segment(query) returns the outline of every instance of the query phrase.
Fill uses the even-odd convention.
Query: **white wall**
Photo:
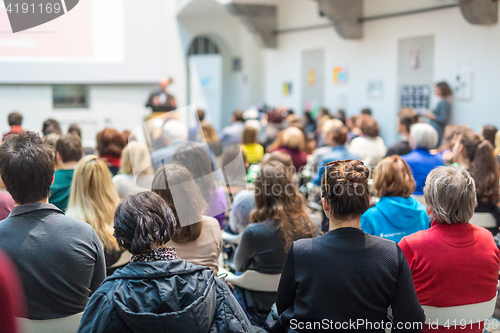
[[[8,132],[7,116],[12,110],[19,110],[24,115],[23,127],[29,130],[41,132],[43,121],[49,118],[54,118],[60,122],[63,132],[67,131],[69,124],[76,123],[82,128],[84,146],[95,146],[96,134],[105,127],[111,127],[121,131],[126,129],[131,130],[141,125],[145,116],[149,115],[150,111],[145,108],[147,97],[154,86],[150,85],[97,85],[89,86],[89,92],[90,102],[89,109],[53,109],[52,102],[52,88],[48,85],[0,85],[0,133]]]
[[[500,96],[497,92],[496,82],[500,74],[500,65],[497,58],[500,53],[500,25],[490,26],[472,26],[464,20],[458,8],[438,11],[364,23],[364,39],[357,41],[341,39],[333,28],[329,28],[279,35],[278,40],[278,49],[265,51],[265,70],[266,100],[273,105],[286,104],[299,111],[302,103],[300,94],[302,81],[300,74],[302,50],[325,49],[326,84],[325,89],[325,105],[334,111],[339,107],[340,95],[345,94],[347,101],[346,107],[348,114],[356,114],[365,106],[371,107],[382,128],[382,134],[389,144],[397,139],[395,120],[399,103],[397,92],[397,65],[398,39],[430,35],[435,35],[435,52],[434,77],[436,81],[444,80],[454,84],[455,77],[461,67],[471,67],[473,71],[473,98],[469,101],[454,101],[453,119],[454,123],[466,123],[476,130],[486,123],[493,123],[500,127],[500,118],[497,110],[500,110]],[[288,0],[280,2],[278,24],[279,29],[326,23],[326,19],[318,16],[317,3],[307,0]],[[370,100],[367,96],[367,84],[370,79],[383,80],[384,97],[378,100]],[[344,85],[333,85],[332,74],[333,66],[348,66],[348,83]],[[293,83],[293,95],[285,98],[282,94],[282,84],[289,81]],[[435,97],[431,105],[438,103]]]

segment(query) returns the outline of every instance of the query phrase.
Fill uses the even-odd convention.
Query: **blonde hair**
[[[130,141],[125,147],[122,152],[121,157],[121,168],[120,172],[123,174],[134,175],[134,169],[136,175],[153,175],[153,170],[151,164],[151,160],[148,149],[146,146],[136,141]]]
[[[282,146],[292,149],[297,149],[301,151],[304,151],[305,147],[305,139],[304,135],[300,129],[295,127],[289,127],[283,131],[282,142]]]
[[[497,156],[500,154],[500,131],[498,131],[495,136],[495,144],[494,155]]]
[[[118,250],[119,246],[113,235],[113,224],[114,214],[119,202],[119,197],[111,178],[111,175],[107,166],[100,158],[94,155],[89,155],[82,158],[78,163],[75,169],[71,189],[67,213],[67,215],[84,221],[93,227],[105,249]]]
[[[335,128],[343,127],[344,125],[341,120],[335,119],[328,119],[322,124],[321,128],[321,132],[325,134],[327,134]]]

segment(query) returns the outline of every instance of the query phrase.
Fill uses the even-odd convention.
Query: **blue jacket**
[[[169,332],[218,333],[255,332],[253,328],[226,283],[213,275],[213,271],[206,267],[193,265],[183,260],[173,260],[171,261],[134,262],[117,271],[103,282],[97,291],[92,295],[83,315],[78,333],[142,333],[153,332],[158,333]]]
[[[430,224],[429,218],[426,212],[426,207],[416,200],[410,197],[407,198],[386,196],[381,198],[379,202],[373,207],[367,210],[361,217],[361,228],[365,233],[389,239],[398,243],[402,238],[418,231],[428,229]]]
[[[340,145],[332,148],[332,149],[329,153],[325,154],[322,160],[319,164],[319,168],[317,173],[312,181],[314,185],[319,186],[321,185],[321,178],[324,176],[325,166],[327,163],[335,161],[342,160],[354,159],[359,160],[358,156],[354,154],[349,152],[344,145]]]
[[[414,195],[423,195],[423,190],[427,176],[434,168],[445,165],[441,155],[432,155],[427,148],[417,148],[410,153],[402,156],[402,159],[406,161],[409,165],[416,183],[416,187]]]

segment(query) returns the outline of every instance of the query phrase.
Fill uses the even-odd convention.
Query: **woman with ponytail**
[[[379,324],[387,322],[388,307],[392,307],[392,319],[393,327],[412,327],[404,332],[420,332],[425,316],[416,294],[409,265],[401,249],[393,241],[367,234],[362,231],[360,225],[360,217],[370,206],[368,182],[370,171],[362,162],[354,160],[328,162],[321,184],[323,208],[330,222],[330,231],[324,235],[311,239],[298,240],[291,245],[284,264],[276,302],[279,319],[269,332],[286,332],[289,327],[291,331],[319,321],[332,324],[320,327],[326,331],[338,330],[383,332],[385,327]],[[355,322],[355,327],[343,325]],[[377,323],[379,329],[374,329],[373,323]]]
[[[453,149],[454,162],[458,163],[461,169],[468,170],[476,183],[477,199],[478,206],[476,207],[475,212],[487,212],[492,214],[495,218],[497,222],[497,227],[489,229],[493,234],[497,234],[500,226],[500,210],[497,205],[500,201],[500,188],[499,183],[500,175],[500,171],[498,163],[494,155],[494,148],[488,140],[482,140],[478,134],[471,130],[465,130],[457,135]]]

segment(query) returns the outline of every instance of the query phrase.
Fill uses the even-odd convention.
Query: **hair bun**
[[[369,177],[370,173],[370,172],[369,168],[364,165],[361,161],[354,161],[347,165],[346,164],[346,168],[344,171],[344,178],[350,182],[361,183],[363,183],[367,181]]]

